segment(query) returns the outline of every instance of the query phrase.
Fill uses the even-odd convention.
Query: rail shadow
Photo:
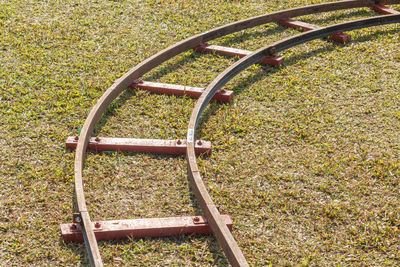
[[[206,248],[199,248],[191,252],[196,252],[196,250],[202,254],[206,254],[210,253],[212,256],[214,261],[212,264],[216,266],[228,266],[228,263],[215,238],[211,235],[207,236],[193,235],[178,235],[180,236],[162,237],[149,237],[137,239],[111,240],[113,241],[100,241],[99,244],[100,250],[104,243],[110,243],[113,245],[117,245],[121,246],[128,245],[132,243],[138,243],[142,244],[145,242],[150,242],[160,240],[164,243],[169,244],[166,246],[171,246],[177,248],[181,245],[196,242],[206,243],[209,246]],[[152,252],[159,254],[159,251]],[[129,264],[127,261],[123,264]]]
[[[190,50],[185,53],[189,53],[191,54],[182,55],[177,61],[173,62],[166,62],[149,73],[143,77],[147,80],[156,80],[178,69],[184,65],[190,63],[194,62],[199,58],[203,56],[204,56],[204,54],[195,52]],[[172,60],[174,59],[171,59],[168,61]]]
[[[176,70],[184,65],[195,61],[205,54],[192,51],[185,55],[181,56],[181,58],[174,62],[167,62],[144,76],[145,78],[151,80],[156,80]],[[225,39],[219,44],[226,45],[231,45],[242,42],[244,40],[258,36],[278,34],[288,29],[278,24],[271,24],[274,26],[251,32],[245,31],[225,36]],[[127,89],[115,100],[110,105],[97,124],[93,132],[93,136],[99,133],[109,117],[114,115],[116,110],[120,107],[133,96],[136,95],[136,91],[132,89]],[[329,22],[340,19],[347,18],[354,16],[367,16],[373,14],[377,14],[373,11],[365,8],[349,12],[345,14],[331,14],[325,18],[304,20],[311,23],[318,22]],[[286,59],[283,67],[292,65],[305,58],[327,51],[332,51],[334,47],[344,45],[327,41],[332,45],[312,51],[293,56]],[[280,68],[275,68],[268,66],[261,66],[263,72],[250,76],[244,81],[239,83],[234,88],[235,93],[239,93],[241,89],[247,86],[252,82],[258,81],[268,73],[274,73]],[[376,37],[384,34],[397,32],[397,30],[392,30],[388,31],[378,31],[368,35],[361,36],[352,40],[352,42],[361,42],[370,40],[371,35],[372,36]],[[215,113],[220,104],[215,104],[215,100],[211,104],[204,113],[202,117],[207,117]],[[268,24],[258,26],[260,27],[264,27]]]
[[[206,54],[189,50],[185,53],[191,53],[181,56],[181,58],[174,62],[167,62],[163,64],[159,67],[144,76],[145,80],[156,80],[180,68],[184,65],[193,62],[202,57],[206,55]],[[230,45],[242,42],[247,39],[259,36],[271,35],[279,33],[284,32],[286,28],[282,26],[276,24],[276,25],[261,30],[257,30],[254,32],[250,32],[246,31],[232,34],[225,36],[223,41],[218,44],[222,45]],[[265,25],[262,25],[258,27],[265,27]],[[229,56],[225,58],[230,58]]]
[[[382,30],[376,31],[367,35],[363,35],[356,37],[358,38],[353,38],[353,42],[354,42],[360,43],[369,41],[372,39],[369,37],[377,37],[390,34],[392,35],[396,34],[400,34],[400,28],[398,29]]]
[[[131,98],[136,95],[136,91],[128,88],[108,106],[106,110],[100,118],[93,130],[92,136],[97,136],[105,125],[108,119],[109,118],[114,115],[117,110],[122,106]]]
[[[88,257],[86,248],[84,243],[80,243],[64,242],[60,236],[59,241],[59,245],[62,247],[64,247],[69,250],[74,254],[77,256],[75,258],[79,259],[80,261],[79,265],[86,266],[90,266],[90,262]]]
[[[195,242],[196,243],[200,242],[207,247],[199,248],[196,250],[201,253],[200,257],[206,254],[211,254],[210,256],[213,260],[212,264],[215,266],[228,266],[227,260],[218,244],[217,240],[211,235],[203,236],[205,235],[178,235],[180,236],[162,237],[150,237],[134,239],[113,240],[105,241],[99,241],[98,244],[100,250],[100,254],[104,254],[102,252],[102,248],[106,243],[118,247],[127,245],[138,242],[142,244],[147,241],[151,242],[153,241],[160,240],[168,246],[176,247],[178,250],[178,246]],[[90,266],[89,260],[84,243],[78,243],[64,242],[60,237],[59,241],[60,245],[73,253],[80,261],[80,265],[85,266]],[[134,259],[133,262],[122,262],[118,264],[123,266],[132,264],[136,263]],[[112,259],[102,258],[107,261],[107,260],[112,262]],[[158,251],[154,251],[154,253],[159,253]]]
[[[338,14],[336,12],[330,13],[325,13],[328,15],[322,18],[314,18],[310,19],[302,17],[299,17],[299,21],[300,19],[305,22],[317,24],[320,23],[324,23],[333,22],[336,20],[344,21],[342,19],[351,18],[355,16],[371,17],[371,15],[380,15],[380,14],[370,9],[366,8],[361,8],[356,10],[352,10],[349,12]]]
[[[305,52],[298,54],[292,55],[291,57],[285,58],[285,62],[283,66],[279,67],[274,67],[266,65],[260,65],[260,71],[250,74],[245,78],[241,81],[237,82],[230,90],[234,90],[235,95],[239,95],[245,88],[252,84],[265,78],[268,74],[272,74],[278,72],[282,68],[289,66],[294,65],[302,60],[327,52],[334,51],[338,46],[341,47],[346,46],[345,44],[341,44],[330,40],[326,40],[327,45],[319,48],[315,50]],[[360,36],[356,38],[353,38],[351,42],[355,43],[360,43],[370,41],[372,37],[376,38],[380,36],[391,34],[396,34],[400,32],[400,29],[391,29],[389,30],[381,30],[365,35]],[[214,103],[208,105],[204,111],[199,121],[198,126],[195,132],[200,133],[204,128],[204,122],[206,122],[210,116],[215,115],[215,114],[219,107],[220,106]],[[228,82],[232,82],[234,78]]]
[[[223,41],[218,44],[223,45],[231,45],[243,42],[244,41],[253,38],[268,35],[272,35],[281,33],[287,31],[287,28],[276,23],[265,24],[257,27],[264,27],[263,29],[259,29],[253,28],[239,32],[235,33],[225,36]],[[250,33],[250,30],[254,30],[252,31]],[[268,28],[264,28],[267,27],[268,25]]]
[[[248,76],[234,85],[233,90],[236,94],[240,94],[244,89],[253,83],[264,79],[268,74],[272,74],[278,72],[282,68],[296,64],[300,61],[319,54],[335,50],[336,46],[342,46],[344,45],[327,42],[327,45],[317,49],[293,55],[285,60],[285,65],[279,68],[275,68],[268,66],[261,66],[261,71],[249,74]],[[133,90],[124,90],[121,96],[114,101],[100,119],[95,128],[94,135],[99,133],[109,117],[114,115],[116,110],[137,93]],[[154,79],[159,78],[173,70],[195,60],[202,55],[194,52],[189,55],[186,55],[181,59],[174,63],[167,66],[163,67],[156,72],[149,76]],[[216,243],[213,236],[207,240],[213,240],[208,250],[212,253],[217,266],[226,266],[227,264],[219,245],[211,245]],[[389,30],[384,30],[376,31],[370,34],[361,36],[354,38],[352,42],[363,42],[370,41],[372,37],[378,37],[383,35],[399,33],[400,29],[393,29]],[[204,122],[217,111],[220,105],[214,102],[205,110],[199,123],[198,132],[204,128]],[[86,251],[83,245],[79,244],[67,244],[63,243],[63,246],[67,246],[85,262],[87,259]],[[192,241],[194,237],[178,237],[162,238],[163,241],[176,245]],[[192,192],[190,198],[197,214],[201,214],[202,212]],[[231,39],[231,41],[226,41],[225,44],[230,44],[241,41],[242,35]],[[126,244],[133,241],[110,241],[116,244]],[[171,157],[173,156],[164,156],[154,155],[155,158]],[[368,14],[368,11],[358,11],[362,14]],[[315,21],[324,21],[329,19],[322,20],[312,20]],[[335,16],[336,19],[341,16]],[[101,247],[102,242],[99,242]]]

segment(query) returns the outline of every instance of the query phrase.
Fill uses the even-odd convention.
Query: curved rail
[[[305,15],[351,8],[366,7],[385,2],[387,4],[400,4],[400,0],[377,1],[371,0],[349,0],[308,6],[281,11],[236,22],[193,36],[165,49],[141,63],[129,71],[123,76],[115,81],[113,85],[104,93],[92,109],[86,119],[80,134],[75,155],[74,171],[75,179],[75,208],[79,214],[78,218],[83,226],[83,235],[91,266],[103,266],[86,204],[83,187],[83,170],[85,154],[89,139],[96,124],[108,106],[118,95],[137,79],[157,66],[179,54],[213,39],[249,28],[271,22],[275,22],[284,19]],[[233,65],[221,74],[214,82],[209,85],[196,105],[190,121],[188,133],[188,141],[192,141],[187,148],[187,159],[193,188],[196,196],[218,240],[232,265],[243,266],[248,265],[244,257],[231,234],[226,227],[222,225],[219,213],[206,190],[199,174],[193,147],[194,132],[200,115],[210,100],[210,96],[214,94],[216,89],[222,86],[233,77],[242,70],[251,65],[264,56],[272,54],[274,49],[278,52],[295,45],[327,35],[331,32],[372,26],[377,24],[363,24],[362,21],[346,23],[301,34],[256,51]],[[384,17],[397,19],[398,15],[377,17],[381,24],[390,23]],[[349,29],[347,25],[353,25]]]
[[[191,116],[187,132],[187,151],[188,173],[191,180],[191,184],[198,200],[201,199],[200,204],[213,231],[232,265],[237,266],[245,266],[246,263],[242,254],[236,243],[231,241],[233,238],[231,233],[223,222],[219,213],[212,201],[207,191],[199,172],[194,151],[194,140],[197,123],[205,108],[217,90],[246,68],[258,62],[264,57],[300,44],[319,38],[326,37],[334,33],[342,31],[346,31],[393,23],[400,23],[400,15],[391,15],[387,16],[382,16],[339,24],[311,31],[288,38],[262,48],[243,58],[228,68],[215,79],[205,90],[196,104]]]

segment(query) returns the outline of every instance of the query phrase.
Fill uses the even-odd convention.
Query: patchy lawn
[[[199,158],[199,165],[212,197],[222,213],[230,214],[234,221],[233,233],[250,264],[254,266],[275,265],[329,265],[392,266],[400,262],[400,160],[400,49],[400,29],[398,24],[350,32],[354,40],[344,45],[320,39],[285,51],[285,64],[278,68],[256,65],[243,72],[224,87],[236,93],[231,104],[212,103],[199,133],[200,138],[213,141],[213,155]],[[92,106],[113,81],[147,57],[176,42],[193,35],[227,23],[274,11],[323,1],[154,1],[81,1],[19,1],[0,1],[0,183],[0,265],[88,265],[85,245],[63,243],[58,224],[72,222],[73,178],[73,153],[64,149],[66,136],[76,135]],[[104,154],[88,153],[85,175],[88,206],[93,220],[195,215],[201,212],[188,187],[185,158],[123,153]],[[191,111],[196,100],[171,96],[153,95],[146,92],[129,89],[114,102],[95,130],[97,135],[142,138],[184,138]],[[226,266],[227,262],[213,237],[182,236],[171,238],[152,238],[98,243],[105,265],[163,265]],[[144,77],[149,80],[204,87],[236,59],[188,51],[167,62]],[[215,40],[210,43],[253,50],[298,32],[273,24],[268,24]],[[302,17],[303,21],[324,25],[376,15],[373,11],[364,8]]]

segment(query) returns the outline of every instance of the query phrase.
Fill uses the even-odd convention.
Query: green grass
[[[224,87],[236,93],[232,104],[211,103],[197,136],[213,142],[213,155],[199,158],[201,173],[219,210],[234,218],[234,235],[251,266],[279,265],[327,265],[392,266],[400,263],[400,185],[400,163],[399,24],[352,31],[353,42],[343,45],[324,40],[318,40],[284,51],[285,65],[278,68],[256,65],[240,74]],[[66,136],[76,135],[92,106],[113,81],[144,59],[177,41],[220,25],[273,11],[322,1],[139,1],[0,1],[0,181],[0,265],[88,265],[84,245],[63,243],[58,224],[72,222],[73,178],[73,153],[64,150]],[[185,157],[175,157],[117,153],[111,154],[88,153],[85,175],[87,198],[92,220],[121,219],[201,214],[187,183]],[[112,104],[94,131],[103,136],[146,138],[183,138],[195,100],[128,90]],[[161,265],[226,266],[227,262],[214,237],[178,237],[106,242],[98,243],[105,265]],[[189,51],[167,62],[144,77],[149,80],[204,87],[236,59],[204,54]],[[298,32],[271,23],[211,41],[216,44],[249,49],[255,49]],[[304,21],[324,25],[375,15],[368,8],[303,17]]]

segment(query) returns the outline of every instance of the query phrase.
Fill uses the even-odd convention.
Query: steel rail
[[[231,233],[226,226],[222,222],[220,213],[212,202],[199,172],[194,151],[194,141],[196,127],[205,108],[210,101],[212,96],[223,86],[242,71],[254,64],[258,62],[265,57],[303,43],[328,36],[334,33],[364,28],[393,23],[400,23],[400,14],[395,15],[389,15],[376,17],[349,22],[318,29],[287,38],[262,48],[243,58],[229,67],[210,83],[197,102],[193,110],[190,120],[187,132],[187,152],[188,174],[197,199],[204,199],[200,204],[213,231],[229,260],[233,266],[247,266],[244,257],[233,238]]]
[[[213,39],[249,28],[272,22],[277,22],[281,19],[285,19],[305,15],[345,9],[365,7],[370,7],[376,4],[384,3],[389,5],[394,4],[400,4],[400,0],[382,0],[378,1],[370,0],[348,0],[307,6],[280,11],[247,19],[216,28],[206,32],[188,38],[171,46],[152,56],[129,71],[120,78],[116,80],[112,86],[108,88],[91,110],[83,125],[79,138],[76,151],[74,164],[75,204],[74,208],[78,214],[77,221],[81,221],[83,228],[83,235],[90,262],[92,266],[101,266],[103,265],[87,208],[84,194],[83,175],[83,171],[85,155],[89,140],[96,124],[108,106],[116,98],[137,79],[157,66],[179,54]],[[204,198],[202,193],[195,193],[200,203],[213,204],[211,199],[207,194]],[[189,165],[192,174],[198,172],[196,164]],[[195,161],[194,155],[190,154],[188,156],[188,162]],[[241,259],[237,264],[245,266],[247,263]],[[207,209],[203,211],[208,218],[211,213]],[[219,226],[220,220],[216,220],[213,229]],[[223,245],[224,250],[230,259],[229,253]],[[235,242],[232,236],[227,242]],[[188,151],[192,151],[192,147],[188,147]],[[245,59],[249,60],[250,56]],[[214,212],[218,212],[215,208]]]

